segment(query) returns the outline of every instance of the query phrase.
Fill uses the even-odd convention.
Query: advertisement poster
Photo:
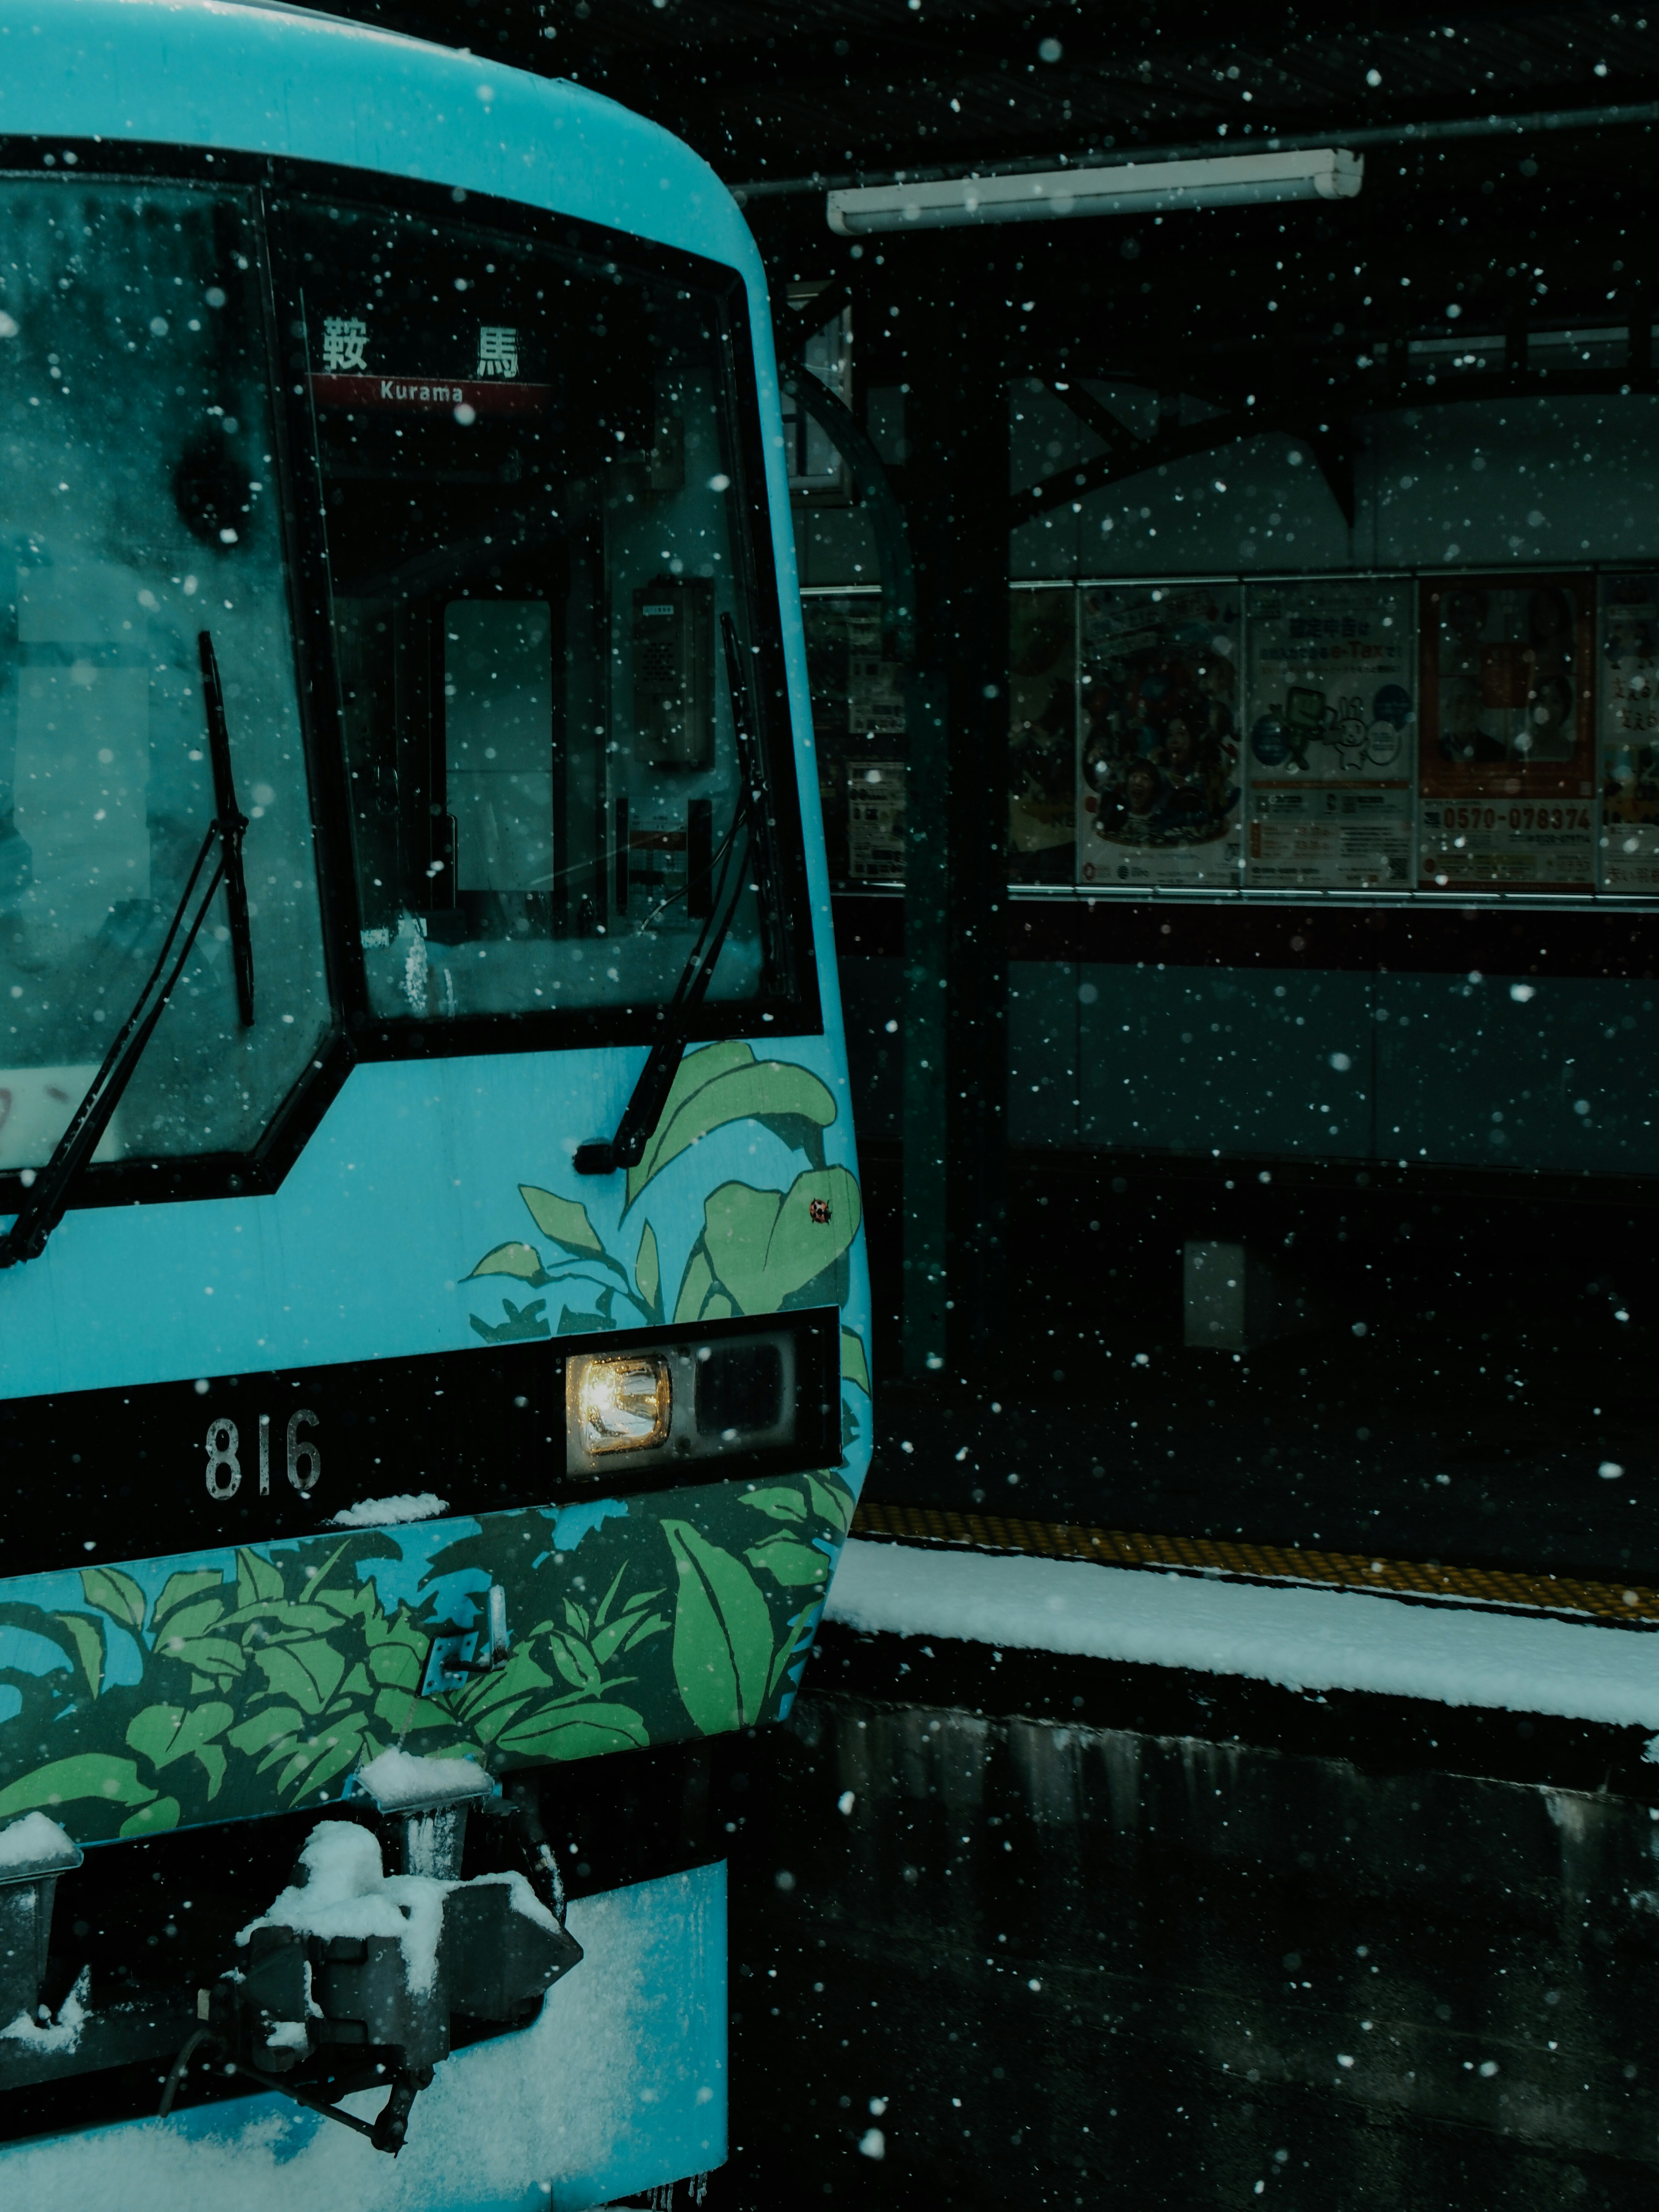
[[[1422,711],[1419,881],[1427,887],[1468,885],[1592,889],[1596,873],[1593,579],[1579,573],[1550,576],[1446,578],[1424,583],[1420,624]]]
[[[904,879],[903,821],[906,793],[906,768],[902,761],[872,761],[857,763],[848,770],[848,877],[855,882],[902,884]]]
[[[1076,624],[1078,593],[1069,586],[1014,592],[1010,601],[1009,840],[1011,875],[1015,881],[1067,881],[1075,836]]]
[[[1346,579],[1253,585],[1248,595],[1246,725],[1249,731],[1244,878],[1252,888],[1407,889],[1411,883],[1416,757],[1416,679],[1411,585],[1404,580]]]
[[[851,601],[846,610],[847,659],[847,732],[851,738],[903,736],[906,726],[902,665],[883,656],[881,603],[878,598]]]
[[[1236,583],[1091,587],[1082,592],[1076,879],[1081,884],[1237,887],[1241,860],[1238,672],[1240,589]]]
[[[1601,887],[1609,892],[1651,894],[1659,890],[1659,574],[1610,575],[1602,578],[1599,632],[1601,653],[1598,730],[1601,792]]]
[[[878,769],[889,793],[897,775],[897,805],[902,806],[902,769],[890,757],[902,752],[905,722],[901,667],[882,655],[881,599],[875,594],[805,595],[802,603],[820,794],[831,878],[836,882],[902,882],[902,850],[893,864],[876,852],[884,840],[870,836],[874,819],[867,812],[855,823],[852,798],[864,788],[866,772]]]

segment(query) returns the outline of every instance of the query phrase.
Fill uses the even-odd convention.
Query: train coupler
[[[454,2037],[529,2025],[549,1988],[581,1959],[581,1950],[532,1880],[516,1871],[459,1878],[466,1813],[491,1787],[476,1767],[467,1791],[464,1763],[405,1759],[396,1754],[363,1771],[362,1788],[400,1828],[404,1872],[386,1875],[379,1835],[353,1818],[320,1820],[301,1850],[296,1880],[237,1938],[246,1961],[198,1997],[204,2030],[237,2072],[339,2120],[394,2154],[402,2147],[414,2098],[449,2051]],[[370,2124],[339,2109],[337,2098],[384,2083],[392,2090],[380,2118]]]

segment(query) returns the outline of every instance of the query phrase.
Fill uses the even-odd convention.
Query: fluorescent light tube
[[[1359,192],[1364,158],[1344,149],[1255,154],[1010,175],[973,177],[836,191],[827,195],[827,216],[830,229],[848,236],[895,230],[1088,216],[1137,215],[1193,207],[1351,198]]]

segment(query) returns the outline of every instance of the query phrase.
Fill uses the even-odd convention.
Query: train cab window
[[[254,1020],[241,1020],[226,898],[216,895],[179,984],[97,1152],[100,1160],[250,1152],[312,1060],[330,1013],[276,483],[269,366],[251,207],[234,191],[110,183],[63,174],[0,180],[0,1170],[34,1170],[47,1159],[151,970],[216,811],[198,641],[208,631],[222,676],[234,781],[243,813]]]
[[[453,834],[450,842],[457,896],[513,901],[548,900],[553,889],[553,805],[551,622],[546,605],[534,601],[465,599],[447,603],[442,611],[445,787]]]
[[[777,622],[760,601],[746,535],[754,526],[723,307],[684,282],[476,225],[308,201],[289,216],[305,385],[316,449],[368,1013],[423,1030],[451,1019],[659,1005],[672,995],[732,857],[750,874],[714,974],[710,1000],[753,1002],[778,988],[765,866],[733,836],[740,795],[726,632],[732,631],[750,721],[766,731],[754,641]]]

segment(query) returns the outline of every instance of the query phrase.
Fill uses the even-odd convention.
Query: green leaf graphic
[[[647,1221],[644,1225],[635,1267],[635,1285],[641,1298],[657,1319],[660,1321],[660,1272],[657,1242],[652,1224]]]
[[[561,1310],[558,1328],[559,1334],[591,1334],[614,1328],[618,1325],[602,1304],[597,1310],[584,1310],[566,1306]]]
[[[629,1610],[597,1631],[591,1644],[593,1656],[602,1668],[623,1650],[629,1650],[652,1634],[669,1626],[667,1617],[650,1613],[647,1600],[642,1617],[640,1611]]]
[[[825,1523],[829,1531],[838,1538],[844,1535],[850,1526],[855,1502],[851,1491],[838,1481],[810,1474],[806,1478],[809,1496],[815,1510]]]
[[[536,1298],[518,1308],[511,1300],[504,1297],[502,1303],[507,1320],[497,1324],[489,1324],[477,1316],[470,1316],[471,1328],[486,1342],[507,1342],[549,1339],[551,1328],[544,1317],[546,1299]]]
[[[572,1253],[589,1256],[606,1257],[584,1204],[532,1186],[520,1185],[520,1194],[541,1232]]]
[[[667,1159],[664,1148],[681,1114],[708,1085],[731,1070],[744,1068],[754,1065],[754,1051],[747,1042],[727,1042],[711,1044],[684,1054],[656,1128],[647,1143],[638,1167],[628,1170],[624,1213]]]
[[[745,1564],[712,1543],[689,1522],[668,1520],[662,1524],[675,1559],[680,1581],[674,1619],[672,1661],[677,1686],[692,1721],[703,1734],[714,1734],[755,1722],[763,1705],[773,1649],[771,1622],[766,1603]]]
[[[839,1166],[805,1172],[784,1194],[732,1182],[718,1188],[705,1202],[704,1242],[714,1273],[743,1314],[771,1313],[842,1258],[857,1235],[861,1216],[859,1185],[848,1169]],[[813,1206],[827,1210],[827,1218],[814,1218]]]
[[[368,1717],[359,1713],[319,1730],[302,1741],[276,1780],[278,1794],[287,1795],[301,1784],[307,1792],[322,1790],[331,1781],[363,1759],[372,1757],[380,1747],[380,1740],[367,1734]]]
[[[169,1577],[155,1602],[153,1621],[157,1627],[181,1606],[209,1591],[219,1594],[223,1592],[223,1579],[219,1568],[179,1571]],[[185,1629],[182,1632],[188,1634],[199,1632]],[[175,1623],[174,1632],[179,1632]]]
[[[167,1639],[165,1655],[203,1673],[224,1677],[239,1676],[246,1673],[246,1659],[240,1646],[221,1638],[189,1640]],[[219,1687],[228,1687],[228,1682],[222,1679]]]
[[[842,1378],[857,1385],[868,1395],[872,1395],[872,1385],[868,1364],[863,1340],[855,1332],[843,1328],[841,1333],[841,1361]]]
[[[330,1572],[347,1552],[352,1548],[352,1540],[348,1538],[335,1547],[327,1558],[312,1569],[300,1591],[298,1601],[302,1604],[309,1601],[319,1586],[325,1583]]]
[[[98,1696],[102,1676],[104,1648],[99,1624],[82,1615],[59,1614],[55,1617],[75,1643],[91,1697],[95,1699]]]
[[[181,1809],[179,1800],[169,1796],[157,1798],[131,1815],[121,1826],[119,1835],[125,1838],[165,1832],[176,1827],[179,1820]]]
[[[423,1653],[410,1642],[398,1639],[380,1643],[368,1653],[368,1669],[374,1682],[383,1688],[404,1690],[412,1693],[418,1689],[423,1671]]]
[[[194,1604],[176,1607],[171,1618],[162,1624],[158,1611],[156,1622],[151,1626],[155,1648],[172,1653],[179,1652],[190,1641],[202,1637],[222,1622],[224,1609],[222,1600],[216,1596]]]
[[[365,1635],[372,1635],[374,1632],[371,1623],[384,1620],[372,1582],[356,1588],[325,1587],[313,1593],[313,1601],[319,1608],[325,1608],[338,1620],[362,1615]]]
[[[211,1701],[184,1708],[158,1705],[147,1708],[135,1717],[125,1730],[127,1744],[159,1770],[181,1758],[198,1754],[230,1726],[235,1714],[228,1704]]]
[[[260,1601],[281,1601],[284,1595],[284,1585],[280,1570],[272,1561],[248,1547],[237,1552],[237,1607],[240,1614]]]
[[[411,1698],[400,1691],[382,1691],[374,1700],[374,1713],[398,1738],[437,1726],[453,1731],[453,1715],[434,1700]],[[477,1756],[477,1744],[468,1743],[447,1750],[447,1757]]]
[[[291,1641],[328,1632],[340,1626],[340,1613],[319,1595],[315,1602],[303,1603],[282,1600],[260,1602],[226,1616],[222,1625],[224,1631],[242,1630],[257,1626],[257,1642]]]
[[[702,1242],[700,1238],[688,1256],[673,1318],[676,1322],[694,1322],[702,1317],[703,1307],[714,1283],[713,1273]]]
[[[646,1747],[650,1741],[649,1729],[639,1712],[617,1702],[605,1701],[563,1708],[506,1730],[498,1740],[499,1748],[520,1757],[553,1759],[574,1759]]]
[[[600,1686],[600,1670],[598,1663],[586,1646],[572,1635],[555,1630],[549,1632],[547,1641],[550,1653],[556,1670],[573,1687],[587,1692],[597,1692]]]
[[[509,1725],[534,1698],[542,1705],[549,1701],[542,1694],[555,1688],[552,1679],[520,1646],[514,1650],[507,1663],[484,1676],[472,1679],[459,1691],[451,1694],[449,1703],[465,1727],[489,1742]]]
[[[789,1625],[790,1632],[778,1652],[770,1673],[768,1687],[769,1698],[775,1693],[790,1667],[810,1641],[819,1608],[814,1602],[792,1619]]]
[[[744,1555],[754,1567],[769,1571],[783,1586],[793,1589],[809,1588],[823,1583],[830,1574],[830,1562],[827,1556],[814,1547],[780,1536],[750,1548]]]
[[[532,1703],[529,1696],[521,1694],[495,1704],[487,1710],[471,1713],[469,1717],[469,1725],[483,1745],[490,1745]]]
[[[484,1255],[465,1279],[495,1274],[504,1274],[522,1279],[534,1286],[546,1279],[540,1255],[525,1243],[514,1241],[498,1246]]]
[[[318,1638],[301,1644],[256,1650],[256,1663],[266,1675],[271,1691],[293,1701],[303,1712],[319,1713],[335,1691],[344,1671],[344,1659],[330,1644]]]
[[[775,1520],[794,1523],[805,1522],[808,1506],[793,1486],[779,1485],[749,1491],[741,1494],[738,1502]]]
[[[297,1735],[303,1723],[301,1714],[289,1707],[271,1706],[230,1730],[228,1741],[246,1756],[252,1757]]]
[[[627,1571],[626,1562],[617,1571],[599,1601],[594,1617],[595,1623],[602,1624],[606,1620]],[[635,1605],[642,1601],[637,1598],[629,1602]]]
[[[758,1120],[817,1162],[822,1159],[820,1133],[837,1117],[835,1097],[817,1077],[797,1064],[775,1060],[757,1061],[749,1045],[714,1045],[684,1057],[656,1131],[638,1166],[628,1171],[625,1212],[653,1177],[689,1146],[717,1128],[741,1120]]]
[[[146,1608],[143,1594],[137,1583],[118,1569],[93,1568],[82,1570],[81,1578],[87,1603],[99,1607],[133,1630],[143,1629]]]
[[[157,1794],[140,1780],[136,1761],[102,1752],[90,1752],[51,1762],[0,1790],[0,1821],[31,1809],[93,1799],[132,1806],[149,1802]]]

